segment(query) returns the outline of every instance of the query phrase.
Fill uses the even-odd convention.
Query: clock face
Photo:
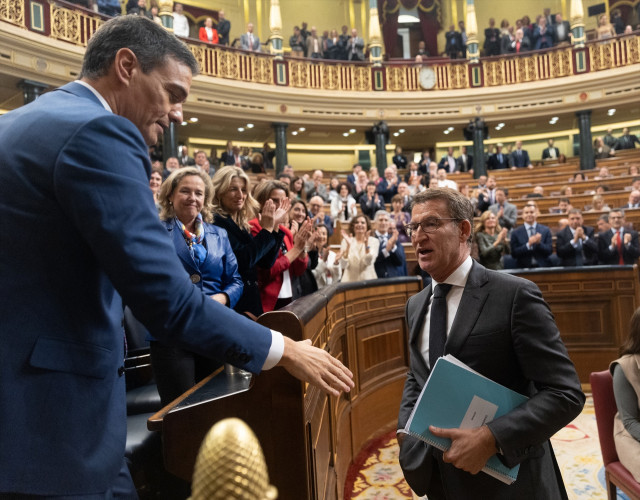
[[[435,73],[433,69],[428,67],[425,67],[420,70],[419,77],[419,82],[422,88],[428,90],[434,88],[436,83],[436,77]]]

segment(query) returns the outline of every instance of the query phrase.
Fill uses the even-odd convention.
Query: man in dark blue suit
[[[490,170],[503,169],[509,168],[509,159],[507,155],[502,153],[503,144],[499,142],[496,146],[496,152],[489,156],[487,168]]]
[[[511,255],[516,259],[518,268],[549,267],[552,265],[550,259],[553,250],[552,243],[552,236],[548,227],[536,222],[537,214],[537,208],[532,205],[526,205],[523,210],[523,216],[524,224],[513,230],[511,236]]]
[[[406,258],[402,244],[398,242],[398,232],[395,227],[390,231],[391,227],[389,213],[383,209],[375,213],[375,219],[376,227],[375,236],[380,241],[379,252],[374,265],[378,278],[385,278],[407,275],[406,262]]]
[[[297,343],[251,321],[208,298],[190,281],[159,218],[147,184],[151,170],[147,149],[170,124],[182,121],[182,107],[199,66],[188,48],[167,30],[142,16],[125,16],[109,20],[95,33],[87,46],[80,79],[0,117],[2,167],[0,174],[0,285],[6,292],[0,304],[0,463],[0,495],[13,494],[87,498],[137,497],[124,460],[126,423],[124,367],[123,301],[158,339],[255,373],[279,364],[295,375],[337,395],[350,387],[349,374],[339,362],[307,343]]]
[[[533,168],[527,151],[522,149],[522,141],[517,141],[514,149],[511,153],[509,160],[512,169],[521,168]]]
[[[576,209],[572,209],[568,211],[567,217],[570,223],[556,234],[556,252],[561,261],[562,266],[569,267],[589,265],[596,265],[598,262],[598,244],[594,235],[594,231],[592,227],[582,225],[583,219],[580,210]]]

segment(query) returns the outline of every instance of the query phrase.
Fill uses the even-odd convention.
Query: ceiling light
[[[238,127],[238,132],[243,132],[245,130],[244,127]]]
[[[452,131],[454,130],[454,127],[449,126],[447,130]]]
[[[349,135],[349,133],[348,132],[344,132],[343,135],[344,137],[348,137]]]
[[[186,126],[188,123],[185,121],[184,120],[181,124],[182,126]]]
[[[405,133],[405,129],[399,129],[399,131],[398,131],[400,134]]]
[[[299,127],[299,132],[303,132],[307,129],[305,127]]]
[[[400,135],[399,132],[394,132],[393,135],[394,137],[398,137]]]
[[[356,132],[356,129],[353,128],[349,130],[349,134],[350,133],[352,134]]]
[[[198,118],[196,117],[192,117],[188,120],[192,123],[196,123],[198,122]]]
[[[298,131],[292,131],[292,135],[296,136],[297,134],[298,136]]]
[[[555,116],[551,118],[553,119],[552,120],[558,121],[559,119],[559,117]]]
[[[250,123],[249,122],[246,126],[246,128],[251,129],[254,127],[254,124]]]
[[[445,130],[444,133],[446,135],[448,135],[450,132],[450,130]]]
[[[504,128],[505,124],[506,123],[502,122],[498,124],[498,127],[502,128],[503,126]]]
[[[616,112],[616,109],[614,108],[608,110],[608,114],[609,116],[613,116]]]

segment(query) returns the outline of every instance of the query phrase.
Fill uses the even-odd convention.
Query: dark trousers
[[[162,405],[165,406],[216,370],[221,364],[216,361],[176,347],[169,346],[157,341],[150,341],[150,350],[152,366]]]

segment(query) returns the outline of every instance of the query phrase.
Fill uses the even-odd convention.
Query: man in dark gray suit
[[[422,389],[429,377],[432,364],[441,354],[451,354],[481,374],[531,399],[505,415],[475,429],[429,428],[436,436],[452,439],[451,447],[444,453],[407,434],[399,433],[400,451],[399,459],[407,482],[418,495],[428,495],[430,500],[479,498],[502,499],[567,499],[566,493],[549,438],[581,412],[585,399],[574,367],[561,340],[551,312],[535,283],[517,277],[488,270],[470,258],[473,212],[472,204],[460,193],[442,189],[430,189],[415,196],[409,229],[420,268],[432,277],[433,283],[408,301],[406,312],[411,359],[399,414],[398,429],[403,429]],[[507,485],[480,471],[494,453],[508,468],[520,464],[518,478],[514,484]],[[434,295],[438,299],[444,296],[447,311],[441,311],[444,304],[431,310]],[[442,319],[440,328],[432,316]]]

